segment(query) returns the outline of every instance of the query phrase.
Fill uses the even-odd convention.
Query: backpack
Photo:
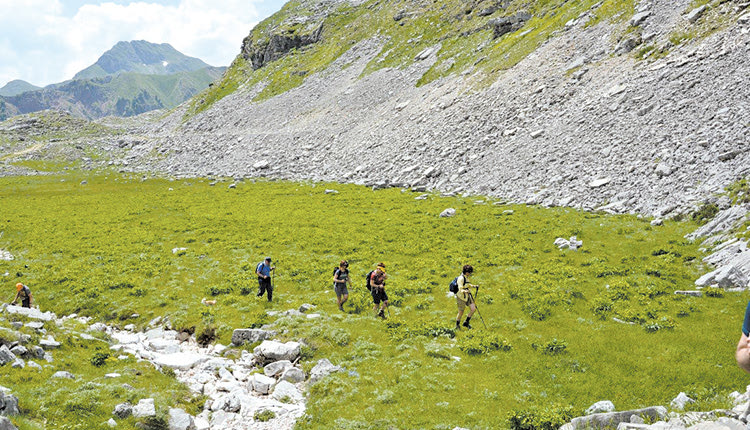
[[[450,282],[449,287],[449,292],[456,294],[458,291],[458,282],[457,284],[458,275],[455,279]]]
[[[374,271],[374,270],[367,273],[366,278],[366,288],[370,291],[372,290],[371,281],[371,277]]]

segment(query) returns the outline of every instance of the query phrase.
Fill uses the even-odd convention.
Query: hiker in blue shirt
[[[258,264],[256,268],[256,273],[258,277],[259,287],[259,291],[256,297],[262,297],[265,292],[267,291],[268,302],[272,301],[273,286],[271,282],[271,272],[276,268],[271,266],[271,257],[266,257],[264,261]]]

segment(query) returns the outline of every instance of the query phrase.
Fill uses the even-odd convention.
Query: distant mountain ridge
[[[22,93],[28,91],[32,91],[37,90],[41,88],[22,80],[14,80],[9,82],[4,86],[0,90],[0,96],[14,96]]]
[[[197,70],[212,67],[198,58],[186,56],[167,43],[156,44],[140,40],[128,42],[119,42],[112,48],[104,53],[94,64],[79,72],[74,76],[73,80],[97,78],[128,72],[132,72],[153,75],[163,75]]]
[[[157,109],[168,109],[176,106],[208,87],[210,83],[221,77],[226,68],[211,66],[199,59],[184,55],[167,43],[157,44],[142,41],[119,42],[99,58],[97,62],[76,74],[74,79],[40,88],[22,81],[14,81],[2,88],[6,92],[0,96],[0,120],[17,115],[49,109],[65,110],[83,118],[94,119],[106,116],[131,116]]]

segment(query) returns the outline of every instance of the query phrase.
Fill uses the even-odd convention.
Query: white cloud
[[[197,57],[214,66],[228,65],[239,52],[242,40],[261,18],[255,6],[269,0],[182,0],[176,5],[162,5],[155,1],[140,1],[122,5],[109,2],[83,5],[71,16],[65,16],[60,0],[0,0],[0,10],[4,11],[0,19],[0,54],[3,59],[0,69],[0,86],[11,79],[23,79],[40,86],[69,79],[77,72],[94,63],[99,56],[119,41],[144,40],[155,43],[169,43],[184,54]]]

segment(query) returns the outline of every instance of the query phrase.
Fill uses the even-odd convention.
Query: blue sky
[[[76,0],[0,0],[0,87],[15,79],[21,79],[38,86],[42,86],[70,79],[75,73],[92,64],[106,51],[119,41],[144,40],[155,43],[169,43],[184,54],[200,58],[213,66],[227,66],[239,52],[242,40],[257,23],[280,9],[287,0],[116,0],[98,1]]]

